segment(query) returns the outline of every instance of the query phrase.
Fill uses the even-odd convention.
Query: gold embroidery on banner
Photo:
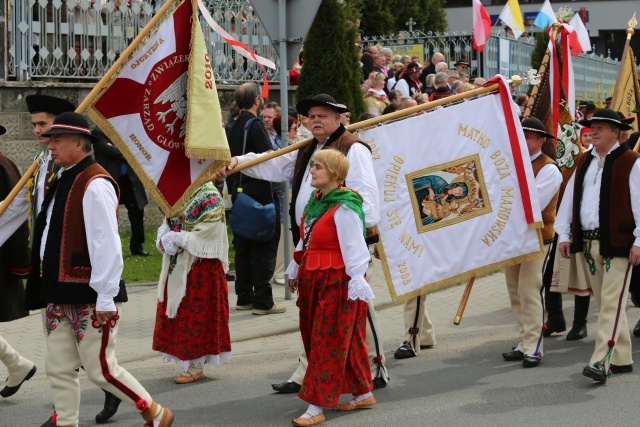
[[[472,218],[492,212],[491,204],[478,154],[466,157],[415,171],[406,175],[406,179],[418,232],[422,233],[462,222]]]

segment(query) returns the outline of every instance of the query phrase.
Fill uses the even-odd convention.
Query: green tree
[[[535,45],[532,51],[531,56],[531,67],[536,70],[539,70],[548,47],[549,39],[549,35],[544,31],[542,31],[535,34]]]
[[[396,34],[398,30],[395,26],[394,13],[391,12],[388,0],[367,0],[360,2],[360,17],[361,15],[360,27],[363,31],[365,36],[376,36],[387,35],[392,33]]]
[[[422,31],[426,32],[430,31],[435,32],[442,32],[447,30],[448,26],[448,22],[446,18],[446,14],[443,7],[446,3],[446,0],[427,0],[427,9],[429,12],[425,22],[424,30],[423,28]]]
[[[360,86],[360,69],[358,57],[358,49],[355,44],[357,29],[355,22],[349,21],[348,12],[348,5],[338,0],[323,0],[308,34],[304,47],[304,59],[297,94],[298,99],[310,98],[321,93],[331,94],[339,103],[346,104],[356,118],[364,108],[363,98]]]

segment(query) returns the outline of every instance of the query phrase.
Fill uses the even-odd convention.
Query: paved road
[[[636,413],[639,380],[637,372],[611,378],[605,385],[598,385],[580,375],[593,347],[593,336],[579,342],[568,342],[561,336],[544,341],[546,353],[540,368],[523,369],[520,364],[503,362],[500,353],[509,349],[517,335],[505,288],[503,274],[495,274],[476,281],[466,313],[461,326],[453,326],[452,320],[463,290],[461,285],[436,292],[428,297],[429,312],[436,329],[437,345],[416,358],[403,361],[393,361],[392,354],[402,335],[402,310],[400,306],[390,306],[381,281],[374,283],[384,329],[383,335],[392,381],[388,387],[375,393],[379,403],[373,409],[348,413],[326,412],[328,426],[367,426],[510,426],[516,424],[562,425],[567,426],[638,426]],[[179,373],[175,365],[163,362],[149,350],[149,332],[153,322],[153,288],[138,288],[127,305],[128,318],[119,343],[120,362],[141,381],[158,401],[170,405],[176,416],[175,426],[286,426],[307,407],[294,395],[278,395],[271,392],[269,384],[287,379],[294,368],[299,346],[299,334],[284,332],[295,327],[295,311],[291,301],[288,314],[280,316],[252,316],[246,313],[233,312],[231,322],[233,341],[232,363],[207,371],[207,380],[190,385],[176,386],[169,378]],[[35,360],[42,370],[14,397],[0,401],[0,426],[38,426],[50,413],[49,383],[43,373],[37,316],[0,326],[2,335]],[[82,394],[81,425],[94,425],[93,416],[101,409],[103,394],[81,375]],[[140,418],[131,408],[123,406],[110,425],[125,426],[140,425]],[[629,306],[627,310],[632,326],[640,315],[640,310]],[[566,311],[570,318],[573,311],[571,300],[565,297]],[[593,305],[588,322],[591,328],[595,323]],[[0,366],[0,377],[6,374]]]

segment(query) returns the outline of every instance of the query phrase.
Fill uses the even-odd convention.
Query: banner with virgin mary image
[[[543,256],[543,245],[539,228],[543,225],[532,167],[523,132],[506,84],[501,77],[491,81],[499,83],[499,92],[434,110],[361,132],[360,137],[372,147],[374,167],[380,194],[379,251],[386,280],[394,302],[402,302],[435,289],[495,270]]]

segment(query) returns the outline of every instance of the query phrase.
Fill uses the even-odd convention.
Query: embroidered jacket
[[[606,156],[603,169],[600,192],[599,224],[600,234],[600,254],[604,257],[628,257],[635,240],[633,233],[636,226],[631,205],[631,197],[629,185],[629,176],[632,168],[638,157],[638,153],[631,150],[625,145],[621,145]],[[594,156],[589,152],[580,158],[576,167],[571,232],[572,238],[571,253],[583,252],[583,234],[581,224],[580,211],[583,189],[583,183],[586,172]]]
[[[109,180],[118,194],[118,186],[108,173],[89,156],[71,168],[63,172],[60,178],[54,181],[44,201],[35,225],[33,247],[40,248],[45,227],[48,207],[55,200],[52,210],[44,255],[42,261],[38,249],[32,249],[32,266],[27,285],[26,309],[42,308],[46,303],[81,304],[96,304],[97,293],[89,284],[91,276],[91,268],[86,235],[82,200],[87,186],[93,179],[104,178]]]

